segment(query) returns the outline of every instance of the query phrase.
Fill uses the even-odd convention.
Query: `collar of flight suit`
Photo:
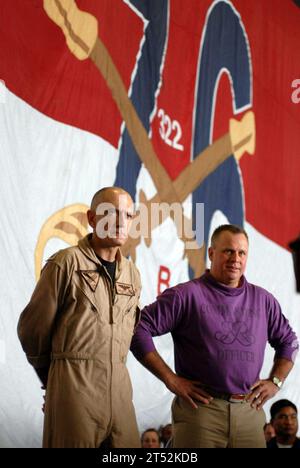
[[[88,234],[88,235],[81,239],[78,243],[79,248],[85,256],[99,267],[99,265],[104,268],[100,260],[97,256],[95,252],[90,243],[90,239],[92,238],[92,234]],[[116,265],[115,281],[117,282],[120,276],[122,270],[124,266],[125,260],[119,248],[118,249],[116,255],[117,264]],[[96,282],[95,274],[95,270],[91,270],[86,272],[85,270],[86,274],[90,273],[90,277],[95,283],[95,289],[98,282],[99,276]],[[96,272],[99,273],[99,270]]]

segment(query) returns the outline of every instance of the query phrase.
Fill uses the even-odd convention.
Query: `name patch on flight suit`
[[[135,292],[133,286],[130,284],[129,284],[117,282],[115,284],[116,289],[116,293],[120,295],[133,296],[135,295]]]

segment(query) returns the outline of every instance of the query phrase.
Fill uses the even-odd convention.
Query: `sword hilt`
[[[44,9],[52,21],[60,27],[66,39],[66,42],[72,54],[79,60],[85,60],[90,56],[98,37],[98,20],[92,15],[79,9],[75,1],[76,0],[44,0]]]
[[[255,116],[253,111],[248,111],[243,117],[241,121],[238,121],[234,119],[230,119],[229,126],[229,131],[232,147],[233,153],[236,159],[239,160],[245,152],[253,155],[255,151],[255,143],[256,139],[255,128]]]

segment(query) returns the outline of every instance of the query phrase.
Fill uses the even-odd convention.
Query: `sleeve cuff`
[[[136,340],[133,341],[131,345],[131,351],[137,360],[141,361],[145,355],[156,350],[154,343],[152,339],[148,340],[150,341],[144,342],[139,342]]]
[[[275,354],[275,359],[280,359],[278,358],[286,359],[294,363],[299,350],[299,346],[296,342],[294,346],[284,347],[280,349],[277,350]]]

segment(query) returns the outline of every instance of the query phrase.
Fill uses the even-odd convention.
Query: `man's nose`
[[[235,251],[231,253],[230,259],[233,261],[239,261],[239,256],[238,252]]]
[[[126,214],[121,211],[120,210],[117,214],[117,220],[116,220],[118,227],[123,227],[125,226]]]

